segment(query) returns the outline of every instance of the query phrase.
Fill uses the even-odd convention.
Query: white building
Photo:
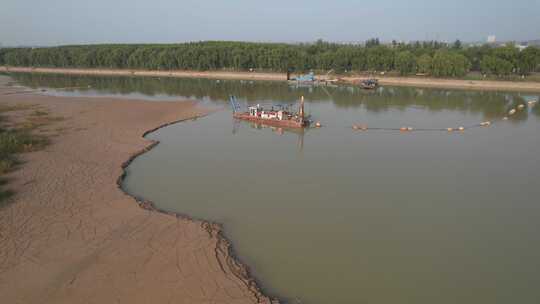
[[[523,51],[526,47],[527,49],[528,45],[523,43],[521,44],[516,44],[515,47],[519,49],[521,51]]]
[[[496,36],[494,35],[489,35],[487,38],[487,43],[488,43],[492,44],[496,42]]]

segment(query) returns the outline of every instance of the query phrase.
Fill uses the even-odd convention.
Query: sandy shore
[[[16,191],[13,202],[0,210],[0,294],[2,303],[257,303],[271,303],[269,299],[262,294],[243,266],[231,256],[229,242],[224,238],[218,225],[144,209],[132,198],[120,189],[117,182],[123,171],[122,167],[131,158],[153,145],[151,141],[141,138],[142,134],[159,126],[204,114],[204,110],[197,107],[194,102],[148,102],[137,100],[117,100],[105,98],[86,98],[56,97],[33,94],[8,94],[14,91],[2,85],[0,78],[0,103],[12,105],[32,105],[53,115],[65,117],[44,128],[59,134],[51,138],[53,143],[43,151],[23,155],[24,165],[11,175],[10,187]],[[18,116],[15,111],[4,115]]]
[[[228,79],[258,80],[277,81],[286,81],[286,75],[282,73],[235,72],[217,71],[209,71],[205,72],[197,71],[154,71],[136,70],[118,69],[114,70],[110,69],[78,69],[44,68],[12,67],[0,66],[0,72],[44,73],[49,73],[79,75],[120,76],[141,76],[164,77],[193,78]],[[392,77],[380,76],[379,83],[383,85],[406,86],[433,88],[468,89],[540,92],[540,82],[494,81],[486,80],[478,81],[451,79],[445,79],[422,77]],[[340,79],[346,82],[354,82],[364,78],[361,77],[344,77]],[[318,75],[318,79],[325,79],[326,75]]]
[[[487,80],[483,80],[479,81],[475,80],[441,79],[435,78],[413,77],[388,77],[384,76],[379,78],[379,83],[383,85],[420,87],[429,88],[467,89],[476,90],[524,91],[531,92],[540,92],[540,82],[495,81]],[[352,78],[345,77],[344,80],[349,81],[355,81],[361,78]]]
[[[75,69],[53,68],[40,68],[18,67],[10,67],[0,66],[0,72],[40,73],[75,75],[115,76],[139,76],[162,77],[195,78],[226,79],[253,80],[286,81],[286,75],[278,73],[237,72],[217,71],[209,71],[205,72],[201,71],[158,71],[142,70],[120,69]]]

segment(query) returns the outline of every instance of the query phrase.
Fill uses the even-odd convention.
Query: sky
[[[452,41],[459,39],[466,42],[485,41],[488,35],[496,35],[498,41],[540,39],[540,0],[410,0],[406,1],[386,0],[310,0],[264,0],[113,0],[0,0],[0,44],[4,46],[27,45],[38,46],[99,43],[167,43],[208,40],[233,40],[240,41],[305,42],[321,39],[338,42],[364,41],[370,38],[377,37],[384,41],[400,41],[431,40]]]

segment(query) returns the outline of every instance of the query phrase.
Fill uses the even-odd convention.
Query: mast
[[[301,96],[299,112],[299,116],[300,116],[302,123],[304,120],[304,96]]]

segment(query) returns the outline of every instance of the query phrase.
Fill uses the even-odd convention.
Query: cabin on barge
[[[245,120],[268,125],[273,126],[289,128],[302,128],[309,125],[309,121],[306,117],[304,109],[304,97],[302,96],[300,101],[300,105],[297,113],[292,112],[280,106],[276,109],[265,109],[259,105],[248,107],[248,111],[243,112],[241,111],[235,96],[230,96],[230,100],[233,111],[233,117],[237,119]]]

